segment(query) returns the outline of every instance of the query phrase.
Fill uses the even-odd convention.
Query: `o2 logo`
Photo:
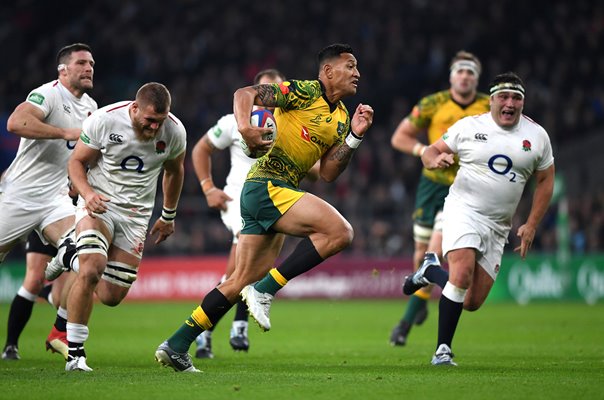
[[[123,160],[120,165],[123,170],[135,170],[139,173],[143,173],[144,162],[141,158],[133,155],[132,155],[123,159]]]
[[[513,162],[508,156],[501,154],[496,154],[489,159],[488,164],[490,170],[499,175],[503,175],[505,176],[509,173],[513,166]],[[510,172],[510,182],[516,182],[516,176],[517,176],[515,172]]]
[[[69,150],[73,150],[75,148],[77,141],[78,140],[72,141],[66,140],[66,145]]]

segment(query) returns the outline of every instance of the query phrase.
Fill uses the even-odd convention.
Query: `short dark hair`
[[[72,53],[80,51],[87,51],[92,53],[92,49],[89,45],[82,43],[75,43],[62,47],[57,54],[57,65],[62,64],[67,64]]]
[[[497,75],[489,85],[489,93],[493,95],[495,88],[502,84],[509,84],[513,86],[524,95],[525,86],[521,78],[514,72],[509,71],[504,73]]]
[[[143,107],[149,104],[153,106],[155,112],[162,113],[169,111],[171,103],[171,96],[169,91],[163,84],[155,82],[150,82],[143,85],[136,93],[136,101]]]
[[[320,67],[327,61],[336,57],[338,57],[343,53],[347,53],[354,54],[351,46],[347,44],[335,43],[337,44],[332,44],[322,49],[318,54],[318,63]]]
[[[265,69],[258,72],[255,76],[253,82],[254,85],[257,85],[261,79],[265,76],[267,76],[272,79],[280,78],[280,79],[284,81],[286,80],[285,75],[278,70],[274,69],[270,68],[272,69]]]

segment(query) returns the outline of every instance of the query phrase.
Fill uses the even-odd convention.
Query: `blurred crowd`
[[[4,60],[0,65],[0,125],[3,167],[7,166],[18,143],[5,132],[6,118],[31,89],[56,77],[55,54],[62,45],[80,41],[91,45],[96,63],[94,97],[100,105],[132,98],[137,88],[146,81],[160,81],[173,92],[173,112],[183,121],[188,131],[189,149],[220,116],[232,112],[232,93],[239,87],[250,84],[255,73],[266,67],[276,67],[293,79],[313,79],[317,77],[316,52],[326,45],[337,41],[351,44],[359,61],[361,76],[358,95],[346,103],[351,110],[359,102],[371,104],[375,110],[374,124],[349,167],[335,183],[303,183],[303,187],[326,199],[348,218],[355,229],[355,240],[348,252],[371,256],[411,256],[413,248],[411,216],[420,169],[419,159],[398,153],[389,146],[392,133],[420,97],[448,87],[448,61],[460,48],[476,53],[484,63],[479,89],[485,91],[492,76],[513,69],[527,82],[525,113],[542,125],[549,133],[556,153],[566,144],[600,132],[604,126],[604,12],[604,3],[586,0],[516,1],[483,2],[467,0],[432,2],[427,0],[303,2],[288,0],[259,4],[241,0],[219,1],[174,0],[168,4],[129,0],[40,2],[32,0],[17,0],[0,5],[0,44]],[[227,253],[231,238],[216,212],[208,208],[188,158],[185,186],[179,207],[176,236],[158,248],[149,242],[145,254],[186,254]],[[572,249],[577,252],[604,251],[604,191],[590,186],[580,193],[571,193],[569,208]],[[557,213],[554,205],[539,234],[537,250],[554,251],[557,247]],[[223,184],[229,165],[227,152],[216,155],[213,165],[216,184]],[[520,206],[517,224],[528,214],[529,192]]]

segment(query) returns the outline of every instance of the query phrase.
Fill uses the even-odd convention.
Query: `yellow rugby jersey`
[[[329,103],[324,95],[324,88],[320,81],[316,80],[308,81],[290,80],[279,84],[272,84],[277,105],[274,113],[277,129],[277,139],[269,152],[257,160],[248,173],[247,179],[260,178],[272,178],[287,182],[296,188],[307,172],[332,146],[341,144],[350,129],[350,119],[349,114],[343,102],[339,101],[335,104]]]
[[[470,104],[464,107],[460,105],[452,99],[451,94],[449,90],[445,90],[423,97],[407,117],[413,125],[420,129],[426,129],[428,138],[429,144],[436,142],[447,130],[452,125],[459,120],[467,116],[482,114],[489,111],[489,99],[488,95],[481,93],[477,93],[475,100]],[[459,167],[456,157],[456,163],[446,169],[427,170],[425,167],[422,172],[424,176],[435,182],[448,185],[452,184]]]

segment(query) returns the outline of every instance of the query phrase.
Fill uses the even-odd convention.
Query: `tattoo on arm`
[[[267,107],[275,107],[277,106],[275,98],[274,93],[270,85],[262,84],[258,85],[254,85],[253,88],[256,90],[258,98],[262,104]]]
[[[338,161],[339,173],[340,173],[346,168],[353,154],[355,149],[350,148],[346,143],[342,143],[337,149],[329,158],[329,160]]]

